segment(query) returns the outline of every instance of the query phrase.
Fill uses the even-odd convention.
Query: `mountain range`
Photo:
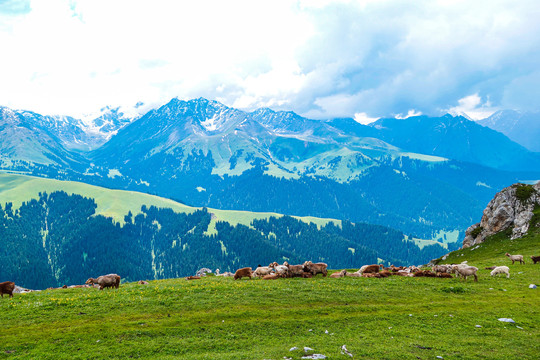
[[[265,108],[247,112],[228,107],[218,102],[201,98],[188,101],[176,99],[135,119],[127,119],[118,112],[111,112],[104,129],[96,119],[94,128],[69,117],[50,117],[2,108],[0,131],[9,131],[9,138],[1,136],[2,168],[42,176],[81,181],[113,188],[136,190],[175,199],[191,205],[250,211],[273,211],[290,215],[326,217],[391,226],[413,236],[425,238],[449,237],[453,240],[471,224],[497,190],[523,179],[540,179],[540,155],[530,151],[498,132],[459,116],[428,117],[420,116],[403,119],[381,119],[367,126],[350,119],[311,120],[290,112],[275,111]],[[99,133],[98,141],[90,136]]]

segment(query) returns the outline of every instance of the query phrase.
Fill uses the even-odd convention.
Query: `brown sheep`
[[[310,273],[314,276],[315,276],[320,273],[321,274],[325,277],[327,276],[327,264],[323,263],[315,263],[315,264],[310,261],[306,261],[304,264],[304,271]]]
[[[288,269],[288,277],[304,277],[304,266],[302,265],[287,265]]]
[[[449,273],[438,273],[437,272],[436,277],[441,278],[453,278],[453,276]]]
[[[378,273],[364,273],[363,272],[362,277],[371,278],[381,278],[381,275]]]
[[[414,273],[414,277],[436,277],[436,274],[428,270],[419,270]]]
[[[197,280],[202,278],[199,276],[189,276],[184,279],[189,280]]]
[[[99,285],[99,289],[102,290],[105,288],[110,287],[118,288],[120,283],[120,279],[122,278],[116,274],[109,274],[107,275],[100,276],[96,279],[92,278],[89,278],[86,282],[86,284],[90,285],[97,284]]]
[[[8,281],[0,283],[0,294],[3,299],[3,297],[4,294],[8,294],[11,299],[13,296],[13,292],[15,288],[15,283],[10,281]]]
[[[244,277],[248,277],[251,279],[253,275],[253,272],[251,267],[246,267],[237,270],[234,275],[234,280],[240,279]]]
[[[383,277],[388,277],[394,274],[390,271],[385,269],[385,270],[380,271],[379,274]]]
[[[136,283],[138,284],[143,285],[148,285],[149,283],[147,281],[140,280]]]
[[[535,264],[540,261],[540,256],[530,256],[530,257],[533,261],[534,265]]]
[[[265,275],[261,278],[264,280],[273,280],[278,279],[284,277],[284,275],[276,273],[274,273],[272,274]]]
[[[341,271],[333,273],[329,276],[332,278],[339,278],[343,277],[347,275],[347,271],[345,270],[341,270]]]
[[[381,266],[373,264],[375,265],[368,265],[363,269],[362,274],[374,273],[378,273],[380,271],[380,267]]]

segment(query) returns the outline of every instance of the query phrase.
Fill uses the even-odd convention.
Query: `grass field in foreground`
[[[540,284],[540,264],[513,265],[504,257],[505,247],[510,245],[515,253],[539,252],[539,236],[531,236],[520,242],[497,242],[472,251],[468,249],[454,255],[461,261],[466,260],[480,268],[478,283],[447,279],[390,277],[385,279],[353,278],[334,279],[317,277],[313,279],[247,280],[234,281],[230,278],[210,277],[197,281],[178,279],[151,281],[150,285],[124,284],[117,290],[74,289],[54,290],[15,295],[14,299],[0,298],[0,359],[99,359],[122,358],[183,359],[302,359],[303,350],[289,351],[292,347],[309,347],[331,359],[350,359],[340,353],[341,346],[346,345],[356,359],[434,359],[438,356],[448,359],[537,359],[540,352],[540,289],[528,289],[529,283]],[[510,266],[511,278],[492,278],[484,267],[500,262]],[[512,318],[516,324],[500,322],[497,318]]]

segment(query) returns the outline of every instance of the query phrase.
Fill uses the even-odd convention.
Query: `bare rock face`
[[[483,242],[487,237],[512,227],[512,232],[511,239],[515,239],[521,237],[527,233],[533,213],[534,208],[540,205],[540,182],[535,185],[515,184],[504,189],[495,195],[494,199],[488,204],[484,212],[480,223],[473,225],[467,229],[465,238],[463,242],[463,249]]]

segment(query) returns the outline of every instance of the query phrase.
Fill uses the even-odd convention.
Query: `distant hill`
[[[504,134],[513,141],[532,151],[540,152],[540,122],[540,112],[523,112],[511,110],[502,110],[493,114],[488,118],[478,121],[479,124],[500,132]]]

